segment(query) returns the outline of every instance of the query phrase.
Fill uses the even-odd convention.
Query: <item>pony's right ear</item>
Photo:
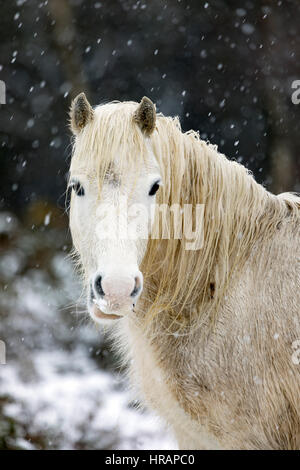
[[[135,122],[137,122],[141,129],[146,135],[150,136],[155,129],[156,121],[156,111],[155,106],[152,101],[148,98],[144,96],[134,114],[134,118]]]
[[[87,123],[93,119],[94,113],[93,109],[89,103],[84,93],[82,91],[72,102],[70,112],[70,125],[72,132],[76,135],[85,127]]]

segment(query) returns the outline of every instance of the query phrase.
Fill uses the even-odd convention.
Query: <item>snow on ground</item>
[[[85,355],[85,351],[79,347],[76,351],[69,353],[64,351],[37,354],[34,363],[39,375],[38,379],[28,381],[23,379],[18,366],[14,364],[1,367],[0,375],[1,383],[1,393],[10,396],[12,401],[5,406],[4,411],[6,416],[28,427],[27,433],[34,436],[43,434],[47,448],[68,449],[88,448],[93,449],[169,449],[174,448],[174,443],[164,430],[158,419],[149,413],[142,413],[131,405],[131,397],[118,377],[112,373],[102,371]],[[76,370],[68,369],[71,362],[76,362]],[[23,436],[24,444],[34,448]]]
[[[116,369],[114,353],[110,348],[101,332],[83,318],[82,314],[75,313],[76,308],[67,305],[77,300],[80,288],[73,274],[71,263],[66,259],[63,233],[47,231],[31,233],[18,229],[17,234],[9,238],[5,251],[1,250],[0,265],[0,337],[6,344],[7,354],[6,365],[0,365],[0,448],[47,449],[176,449],[174,441],[157,417],[151,413],[137,408],[122,372]],[[7,228],[0,216],[3,234]]]

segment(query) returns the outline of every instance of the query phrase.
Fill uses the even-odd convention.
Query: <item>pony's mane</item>
[[[157,203],[171,205],[175,203],[183,204],[204,204],[204,217],[203,221],[204,243],[202,248],[197,251],[187,251],[185,247],[186,239],[177,240],[149,239],[146,253],[141,267],[145,281],[145,291],[140,299],[141,311],[148,319],[161,318],[168,322],[168,327],[173,331],[192,323],[199,324],[199,320],[212,323],[227,288],[235,273],[242,268],[253,246],[259,239],[268,237],[275,233],[277,224],[290,213],[296,214],[299,201],[290,197],[288,207],[285,198],[279,198],[266,191],[264,187],[256,183],[249,171],[237,162],[228,160],[225,156],[218,152],[217,147],[201,140],[198,133],[194,131],[183,133],[178,118],[166,117],[161,114],[157,115],[156,129],[149,138],[145,137],[132,117],[138,105],[134,102],[112,102],[95,108],[94,120],[87,124],[76,139],[71,166],[73,170],[95,176],[100,185],[115,155],[126,163],[131,162],[136,170],[151,146],[162,172],[163,186],[159,192]]]

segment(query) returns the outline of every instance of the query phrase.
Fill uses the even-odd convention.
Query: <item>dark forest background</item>
[[[300,119],[300,105],[294,105],[291,100],[293,80],[300,79],[300,40],[299,36],[300,4],[299,0],[243,1],[212,0],[208,2],[192,0],[137,0],[86,1],[82,0],[27,0],[1,1],[0,34],[0,79],[4,81],[7,89],[6,104],[0,107],[0,206],[23,215],[29,211],[64,207],[64,195],[70,150],[70,134],[67,123],[71,99],[80,91],[85,91],[91,103],[96,104],[113,100],[140,100],[143,95],[149,96],[164,114],[180,116],[184,131],[193,128],[200,131],[202,137],[218,145],[221,152],[243,163],[253,171],[257,180],[274,192],[300,189]]]

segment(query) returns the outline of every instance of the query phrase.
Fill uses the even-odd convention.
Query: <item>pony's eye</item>
[[[150,197],[151,196],[154,196],[155,195],[159,188],[160,187],[159,182],[155,182],[152,186],[149,192]]]
[[[77,196],[84,196],[85,192],[83,187],[80,183],[75,181],[71,185],[72,189],[73,189]]]

